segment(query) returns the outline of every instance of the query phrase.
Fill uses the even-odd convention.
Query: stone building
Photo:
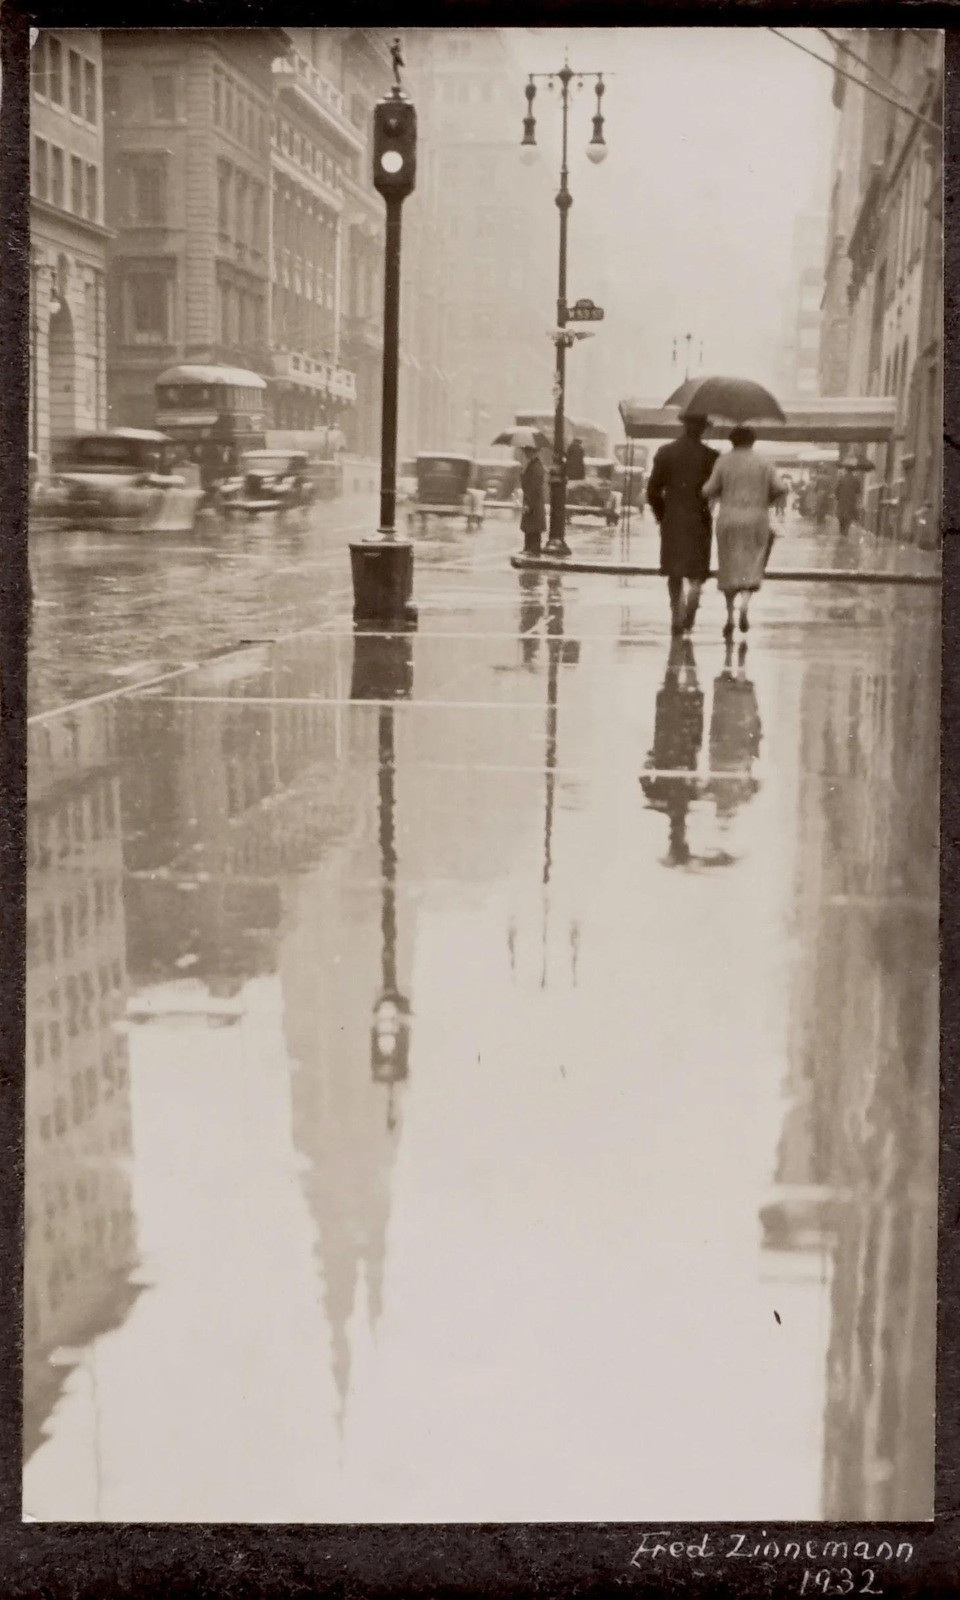
[[[104,225],[103,185],[104,155],[100,33],[96,30],[41,30],[32,50],[31,139],[30,347],[31,375],[29,447],[44,472],[50,465],[51,442],[78,430],[103,426],[106,412],[106,245],[109,235]]]
[[[837,112],[822,319],[821,376],[825,393],[893,396],[897,402],[896,441],[885,484],[876,480],[870,492],[870,514],[892,536],[934,543],[939,519],[941,371],[942,357],[942,137],[935,125],[942,120],[943,36],[934,30],[877,29],[846,31],[837,52],[837,65],[881,92],[877,95],[837,74],[833,97]],[[892,96],[917,115],[899,111],[880,95]]]
[[[222,30],[108,30],[103,33],[107,220],[116,234],[109,265],[109,413],[111,425],[151,425],[154,414],[153,384],[160,371],[180,361],[214,362],[268,372],[268,315],[270,244],[272,61],[288,49],[280,29]]]

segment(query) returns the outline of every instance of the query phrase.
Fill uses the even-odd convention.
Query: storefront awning
[[[760,422],[750,425],[759,440],[818,444],[848,444],[889,443],[893,439],[896,416],[896,401],[891,397],[828,397],[785,408],[786,423]],[[621,402],[619,408],[627,438],[651,440],[677,437],[682,430],[677,409],[657,406],[645,401],[630,399]],[[729,436],[730,424],[708,426],[705,437],[722,438]]]

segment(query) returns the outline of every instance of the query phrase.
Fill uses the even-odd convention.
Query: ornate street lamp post
[[[595,80],[596,112],[592,119],[593,131],[587,151],[588,158],[596,165],[605,158],[607,151],[603,129],[602,100],[605,90],[602,72],[575,72],[566,60],[560,72],[530,74],[526,89],[527,113],[523,120],[522,157],[535,160],[536,138],[536,121],[533,111],[537,79],[560,85],[562,132],[560,184],[555,200],[559,213],[559,255],[556,329],[553,335],[556,351],[554,390],[555,411],[554,422],[553,460],[550,477],[550,502],[549,535],[544,552],[553,555],[570,555],[565,539],[566,503],[565,371],[566,350],[573,344],[575,335],[568,331],[567,265],[568,214],[573,202],[568,180],[568,121],[571,83],[575,80],[579,89],[587,79]]]

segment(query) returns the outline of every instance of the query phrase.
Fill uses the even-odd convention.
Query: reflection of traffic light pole
[[[389,95],[375,106],[373,133],[373,184],[385,200],[384,307],[380,503],[380,524],[377,538],[351,543],[355,617],[359,620],[397,621],[412,618],[413,546],[408,540],[396,538],[396,488],[401,260],[401,210],[403,201],[414,189],[416,177],[416,110],[403,94],[400,79],[402,60],[398,39],[392,47],[395,81]]]

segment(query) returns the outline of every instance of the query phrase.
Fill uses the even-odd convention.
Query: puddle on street
[[[725,648],[711,614],[692,643],[665,639],[661,589],[602,581],[489,576],[490,605],[460,617],[451,575],[436,583],[421,632],[404,636],[317,634],[254,650],[161,687],[34,726],[30,759],[24,1510],[43,1519],[285,1521],[913,1519],[931,1515],[937,1117],[937,620],[935,591],[868,599],[864,625],[829,618],[830,595],[768,592],[748,648]]]

